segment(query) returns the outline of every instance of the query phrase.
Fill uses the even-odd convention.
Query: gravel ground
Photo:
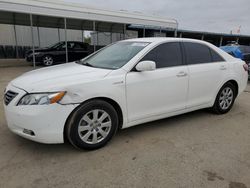
[[[243,188],[250,187],[250,84],[245,92],[238,97],[233,108],[227,115],[215,115],[203,110],[190,113],[145,124],[119,131],[112,141],[104,148],[94,151],[78,151],[68,144],[52,145],[39,144],[22,138],[11,133],[7,128],[2,105],[3,91],[6,85],[10,80],[26,71],[31,70],[32,66],[23,66],[19,67],[4,67],[0,68],[0,153],[0,187],[17,187],[21,188],[34,187],[135,187],[166,187],[173,188],[177,187],[204,188]]]

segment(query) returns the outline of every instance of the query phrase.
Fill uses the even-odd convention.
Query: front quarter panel
[[[127,117],[126,103],[125,84],[125,71],[121,69],[119,70],[113,71],[107,76],[101,79],[95,80],[90,80],[87,82],[79,83],[72,83],[71,85],[63,89],[68,92],[60,102],[60,104],[79,104],[83,103],[88,100],[96,98],[107,98],[111,99],[117,103],[120,107],[122,111],[124,119],[124,124],[126,124],[127,120],[125,117]]]

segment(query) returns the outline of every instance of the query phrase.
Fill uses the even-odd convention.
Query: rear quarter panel
[[[235,58],[233,60],[228,62],[229,66],[228,74],[223,83],[221,86],[230,80],[235,80],[237,82],[238,86],[238,95],[244,91],[247,85],[248,79],[248,72],[244,70],[243,66],[245,63],[245,62],[239,59]]]

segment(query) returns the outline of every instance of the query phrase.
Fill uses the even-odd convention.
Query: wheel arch
[[[106,97],[96,97],[86,100],[78,105],[69,115],[66,120],[64,126],[63,134],[64,138],[64,140],[67,140],[66,131],[67,125],[71,118],[74,114],[81,106],[90,101],[97,100],[102,100],[109,103],[110,104],[114,107],[118,115],[118,120],[119,122],[118,129],[121,129],[123,124],[124,120],[122,109],[118,103],[114,100],[110,98]]]
[[[236,90],[236,96],[234,97],[237,97],[239,92],[239,85],[237,81],[233,79],[232,79],[230,80],[229,80],[223,84],[223,86],[228,83],[230,83],[234,85]]]
[[[234,97],[237,97],[239,92],[239,85],[237,81],[235,80],[237,79],[228,79],[228,80],[222,83],[217,89],[216,93],[215,93],[212,101],[211,106],[215,104],[214,103],[218,94],[220,90],[225,84],[230,83],[231,83],[235,86],[236,90],[236,96]]]
[[[44,55],[43,53],[41,57],[44,58],[45,56],[49,56],[54,58],[54,55],[49,52],[45,52]]]

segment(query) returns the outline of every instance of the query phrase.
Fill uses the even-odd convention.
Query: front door
[[[148,71],[142,72],[132,71],[127,74],[126,79],[126,84],[128,116],[128,121],[131,122],[151,117],[152,116],[164,115],[170,112],[174,112],[186,108],[186,101],[188,86],[188,75],[187,66],[183,64],[182,58],[181,47],[178,42],[171,42],[162,44],[156,47],[147,54],[141,61],[146,60],[150,60],[156,62],[156,70],[152,71]]]

